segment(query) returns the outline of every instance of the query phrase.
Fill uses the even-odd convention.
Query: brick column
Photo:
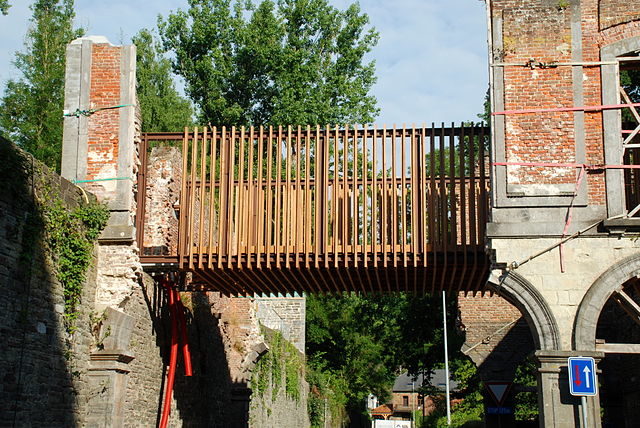
[[[65,82],[65,112],[63,142],[62,175],[84,189],[96,195],[99,201],[107,205],[111,213],[107,226],[99,238],[95,306],[96,311],[105,316],[100,335],[105,339],[91,354],[88,382],[93,392],[89,401],[88,425],[96,427],[124,427],[126,392],[130,363],[135,357],[129,349],[129,341],[136,319],[123,312],[127,302],[134,294],[141,272],[134,228],[135,200],[135,181],[139,160],[138,156],[139,124],[136,106],[135,46],[114,46],[104,37],[92,36],[75,40],[68,46]]]
[[[103,240],[133,242],[133,215],[135,211],[134,182],[138,166],[136,133],[135,46],[113,46],[104,37],[92,36],[74,40],[68,47],[65,83],[65,113],[63,143],[62,176],[97,195],[100,201],[107,203],[112,213],[108,226],[102,236]],[[93,109],[112,108],[89,114]]]

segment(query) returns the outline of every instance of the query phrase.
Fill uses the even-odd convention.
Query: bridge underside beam
[[[381,265],[375,266],[344,266],[344,260],[336,267],[331,263],[325,264],[324,260],[316,266],[315,261],[308,266],[302,264],[298,267],[290,265],[287,269],[283,261],[278,268],[273,260],[268,269],[264,263],[251,263],[249,269],[246,261],[238,264],[236,260],[229,268],[227,263],[223,263],[224,267],[219,268],[216,260],[211,260],[211,268],[209,268],[209,260],[204,256],[201,264],[196,256],[193,269],[187,269],[191,276],[184,286],[184,291],[219,291],[225,294],[250,296],[256,295],[307,293],[334,293],[349,292],[378,293],[393,292],[432,293],[444,290],[455,292],[462,291],[477,292],[483,289],[487,279],[490,265],[488,257],[478,254],[469,254],[467,266],[460,263],[461,256],[448,255],[449,263],[445,259],[445,254],[427,255],[427,266]],[[459,262],[453,262],[457,257]]]

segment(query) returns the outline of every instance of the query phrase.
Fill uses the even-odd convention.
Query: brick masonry
[[[469,356],[478,367],[480,376],[483,381],[512,380],[517,366],[530,354],[535,350],[534,344],[529,328],[520,311],[500,296],[488,293],[475,295],[460,293],[458,297],[460,316],[460,326],[465,336],[465,342],[462,347],[462,352]]]

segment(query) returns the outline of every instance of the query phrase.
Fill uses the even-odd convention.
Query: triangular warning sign
[[[494,400],[497,405],[501,405],[504,401],[506,397],[511,384],[510,382],[486,382],[485,384],[490,394]]]

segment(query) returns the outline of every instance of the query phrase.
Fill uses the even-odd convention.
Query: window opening
[[[636,52],[619,59],[620,80],[619,85],[620,103],[630,105],[622,109],[621,120],[623,155],[623,165],[640,165],[640,108],[631,104],[640,103],[640,54]],[[640,217],[640,169],[624,169],[626,205],[628,217]]]

